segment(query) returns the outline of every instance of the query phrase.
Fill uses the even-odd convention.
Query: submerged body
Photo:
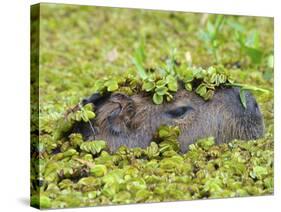
[[[145,148],[149,145],[157,129],[162,125],[166,125],[179,126],[181,133],[179,137],[181,152],[186,152],[189,145],[201,138],[214,136],[217,143],[223,143],[228,142],[234,139],[240,139],[245,140],[256,139],[262,136],[264,132],[264,127],[262,115],[255,99],[250,93],[246,92],[246,108],[240,103],[239,88],[218,88],[211,100],[205,101],[199,96],[193,92],[186,91],[185,89],[181,89],[175,94],[172,102],[159,105],[155,105],[151,100],[151,97],[140,94],[130,96],[120,93],[113,93],[109,95],[102,96],[95,94],[89,98],[84,100],[84,104],[91,103],[95,105],[96,118],[91,120],[91,124],[86,122],[76,122],[70,132],[81,133],[85,140],[97,140],[101,139],[107,141],[110,152],[116,151],[120,146],[124,145],[130,148],[137,147]]]

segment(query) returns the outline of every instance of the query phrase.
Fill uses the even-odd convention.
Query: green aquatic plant
[[[180,134],[179,128],[175,126],[161,126],[156,133],[154,140],[147,149],[120,147],[116,153],[111,154],[107,152],[105,143],[101,141],[83,142],[79,136],[75,135],[72,140],[81,140],[80,148],[71,146],[63,151],[63,157],[57,157],[60,153],[53,156],[47,156],[48,160],[41,164],[42,175],[41,176],[40,197],[32,196],[32,204],[43,208],[74,207],[122,203],[155,202],[171,200],[186,200],[202,198],[233,197],[268,194],[273,191],[273,154],[272,147],[273,143],[271,139],[260,139],[256,141],[234,141],[228,144],[215,145],[216,140],[212,137],[198,140],[195,144],[190,145],[190,151],[184,154],[179,153],[179,143],[177,139]],[[90,147],[96,143],[94,147]]]
[[[165,100],[169,102],[173,100],[173,93],[178,91],[179,85],[179,79],[184,83],[184,88],[189,91],[193,91],[203,98],[206,101],[212,98],[215,92],[215,89],[221,86],[233,86],[240,87],[241,91],[241,102],[245,108],[246,107],[244,93],[244,91],[248,90],[262,92],[269,92],[268,90],[245,84],[236,83],[228,70],[221,66],[212,66],[206,69],[199,67],[187,67],[185,66],[177,68],[176,67],[162,68],[162,76],[156,73],[147,73],[141,64],[135,65],[141,79],[135,76],[128,74],[122,80],[118,77],[110,79],[106,78],[102,80],[97,81],[94,85],[95,90],[101,93],[105,91],[111,92],[118,91],[132,94],[133,90],[140,93],[140,89],[138,90],[135,88],[140,87],[142,91],[148,92],[152,95],[152,99],[155,104],[162,104]],[[95,114],[87,109],[87,104],[85,108],[75,114],[74,120],[79,120],[83,119],[86,123],[89,119],[94,118]],[[132,85],[132,88],[128,87],[127,84]],[[141,72],[140,74],[139,67],[141,66]],[[135,61],[141,60],[135,58]]]
[[[84,142],[80,145],[80,149],[90,153],[94,155],[100,153],[105,147],[106,149],[106,142],[102,140],[96,140],[94,141]]]
[[[247,31],[242,25],[235,22],[231,22],[230,20],[229,24],[234,30],[235,28],[235,38],[237,42],[240,46],[240,53],[247,56],[251,59],[252,64],[260,64],[262,60],[262,56],[263,52],[260,46],[260,38],[258,31],[254,30],[249,33]]]
[[[218,54],[218,49],[222,44],[223,42],[221,38],[222,34],[221,31],[225,21],[225,19],[224,15],[218,15],[215,20],[214,22],[213,22],[209,20],[207,21],[207,25],[205,30],[200,30],[199,35],[200,38],[204,41],[205,45],[205,47],[209,53],[215,57],[215,61],[219,63],[221,59],[220,56],[219,52]]]
[[[38,187],[43,198],[32,196],[32,204],[43,208],[56,207],[72,207],[119,203],[152,202],[181,199],[215,198],[219,197],[261,195],[273,191],[272,150],[273,141],[269,137],[245,144],[241,141],[218,145],[213,137],[200,139],[196,143],[189,146],[189,151],[185,154],[180,153],[178,138],[180,134],[179,126],[161,126],[158,130],[149,146],[145,149],[137,148],[128,148],[122,145],[115,154],[107,152],[106,141],[96,140],[84,142],[80,134],[71,134],[68,140],[64,140],[63,135],[75,121],[83,121],[91,124],[90,119],[95,118],[92,104],[87,104],[83,106],[79,104],[67,110],[57,123],[55,136],[52,141],[49,136],[41,137],[40,150],[41,154],[44,159],[41,163],[41,173],[42,185]],[[131,93],[146,92],[152,96],[152,101],[156,104],[161,104],[165,101],[173,101],[173,95],[179,88],[179,82],[182,82],[186,90],[193,91],[207,101],[213,97],[216,89],[221,86],[233,86],[240,87],[240,96],[241,102],[246,108],[245,94],[246,90],[271,94],[269,90],[263,89],[245,84],[236,83],[228,70],[221,66],[212,66],[206,69],[193,67],[171,65],[171,59],[162,69],[161,74],[149,73],[142,67],[143,75],[135,76],[129,72],[122,77],[107,77],[96,82],[93,87],[100,93],[127,91]],[[257,155],[251,155],[261,151],[256,148],[257,144],[263,152],[262,159]],[[59,153],[51,154],[55,148]],[[138,64],[143,59],[136,59]]]

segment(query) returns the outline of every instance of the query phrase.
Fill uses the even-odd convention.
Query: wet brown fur
[[[187,152],[189,144],[193,143],[198,139],[210,136],[214,136],[217,143],[223,143],[228,142],[234,139],[241,139],[246,140],[259,138],[263,135],[264,131],[263,119],[255,99],[250,93],[246,93],[247,105],[246,110],[242,105],[240,101],[239,92],[239,88],[220,88],[215,93],[214,97],[210,101],[205,101],[195,93],[180,89],[174,96],[174,100],[170,103],[165,103],[160,105],[156,105],[152,102],[151,97],[140,94],[134,95],[130,97],[124,94],[118,93],[111,94],[107,100],[95,110],[97,117],[91,121],[94,131],[89,127],[89,123],[77,123],[73,128],[72,132],[78,132],[83,134],[85,140],[101,139],[107,141],[110,151],[114,152],[119,147],[123,145],[131,148],[136,147],[146,148],[149,145],[157,129],[162,125],[168,125],[179,126],[181,133],[179,140],[182,152]],[[169,112],[185,106],[189,108],[184,115],[177,117],[170,117]]]

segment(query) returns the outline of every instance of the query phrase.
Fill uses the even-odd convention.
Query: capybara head
[[[71,132],[81,133],[85,140],[101,139],[107,141],[110,151],[114,152],[122,145],[132,148],[137,147],[145,148],[149,145],[157,129],[162,125],[166,125],[179,126],[181,133],[179,139],[182,152],[187,152],[189,144],[193,143],[198,139],[211,136],[215,137],[217,143],[223,143],[228,142],[234,139],[241,139],[243,140],[256,139],[262,136],[264,132],[263,118],[258,105],[254,97],[248,92],[246,92],[246,109],[241,103],[239,92],[239,88],[230,87],[232,88],[218,88],[211,100],[205,101],[199,96],[193,92],[186,91],[184,88],[177,91],[172,102],[156,105],[152,102],[151,97],[144,94],[138,94],[130,96],[120,93],[114,93],[105,95],[93,94],[90,98],[82,100],[82,104],[93,103],[95,108],[96,118],[89,123],[75,123]]]

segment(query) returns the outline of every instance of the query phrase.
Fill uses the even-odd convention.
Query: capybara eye
[[[195,109],[190,106],[180,106],[182,107],[178,107],[174,109],[166,111],[165,114],[169,116],[171,118],[177,118],[181,117],[187,113],[189,111],[193,110]]]

